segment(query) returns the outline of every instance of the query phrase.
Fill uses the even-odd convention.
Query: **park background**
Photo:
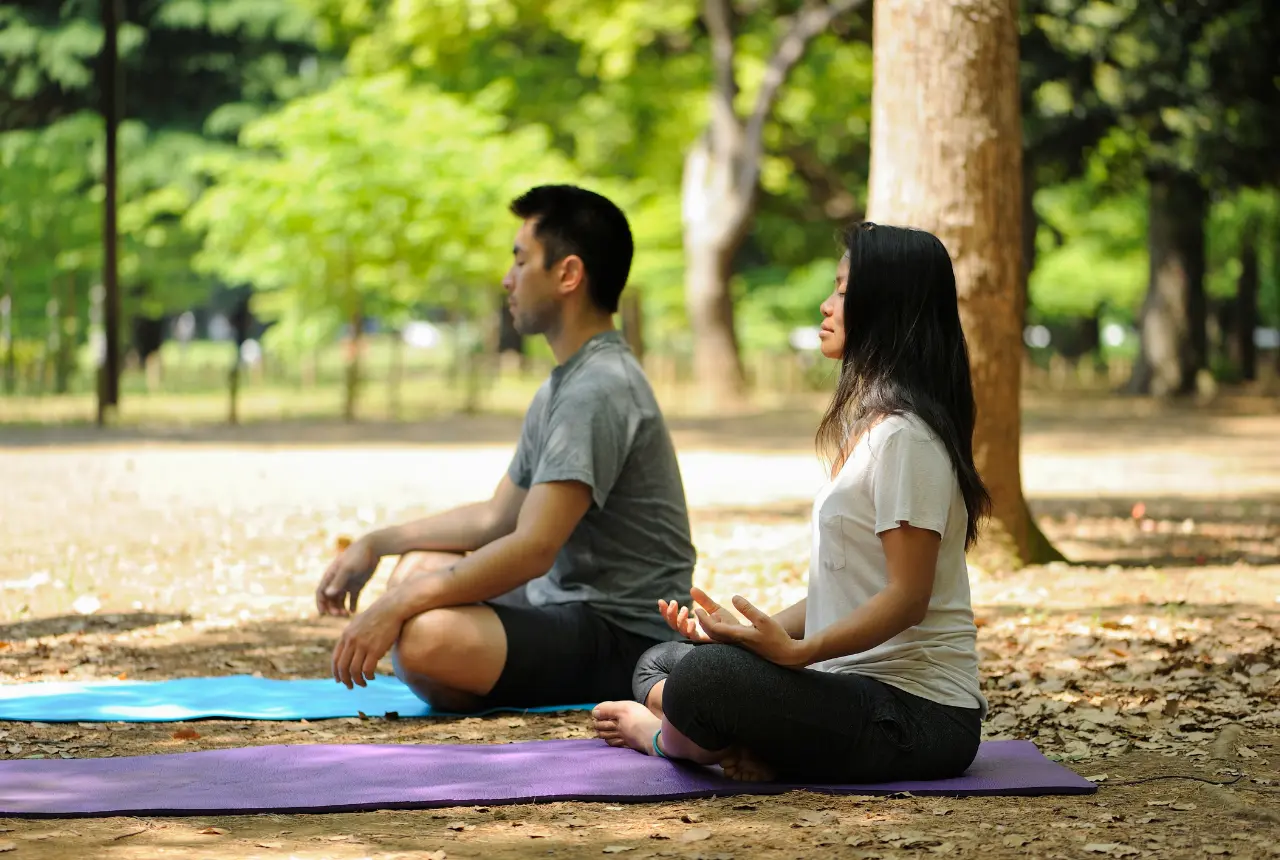
[[[534,183],[578,182],[613,196],[631,216],[638,252],[618,321],[654,383],[681,453],[703,586],[777,610],[803,594],[808,558],[808,505],[822,478],[812,436],[837,370],[814,350],[819,303],[830,292],[840,224],[863,217],[935,230],[954,255],[979,399],[978,458],[998,502],[993,528],[970,560],[992,737],[1024,737],[1104,786],[1093,799],[832,801],[800,794],[745,807],[718,800],[608,812],[577,804],[449,814],[78,822],[74,828],[6,821],[24,855],[146,857],[199,849],[203,856],[497,856],[547,852],[596,857],[607,844],[650,856],[680,831],[711,831],[679,856],[919,856],[1267,856],[1280,738],[1280,138],[1280,23],[1271,0],[827,0],[30,0],[0,3],[0,672],[6,682],[261,673],[270,677],[322,677],[340,624],[315,618],[311,590],[341,538],[485,496],[504,471],[527,403],[553,363],[543,341],[513,332],[500,286],[515,226],[506,202]],[[489,742],[587,735],[581,714],[435,722],[213,723],[199,726],[4,726],[2,756],[145,754],[270,742]],[[1176,773],[1234,785],[1122,782]]]

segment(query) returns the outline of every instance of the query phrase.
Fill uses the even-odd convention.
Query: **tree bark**
[[[1238,281],[1233,337],[1235,345],[1233,357],[1237,363],[1242,381],[1251,382],[1257,380],[1257,349],[1254,339],[1258,316],[1259,266],[1257,238],[1253,229],[1245,230],[1241,250],[1241,271]]]
[[[994,500],[993,517],[984,530],[980,551],[989,564],[1008,567],[1062,558],[1037,529],[1023,495],[1020,468],[1020,385],[1024,307],[1022,230],[1024,221],[1016,0],[876,0],[873,13],[873,90],[869,220],[928,229],[947,246],[955,267],[962,319],[969,345],[977,409],[974,443],[976,464]]]
[[[1197,372],[1207,366],[1207,309],[1204,289],[1206,197],[1195,176],[1182,173],[1160,171],[1149,174],[1149,281],[1139,320],[1140,349],[1127,390],[1131,393],[1163,397],[1189,394],[1195,390]]]

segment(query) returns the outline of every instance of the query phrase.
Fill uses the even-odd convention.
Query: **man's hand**
[[[370,536],[365,536],[356,541],[334,559],[327,568],[316,591],[316,603],[319,614],[344,617],[356,612],[360,592],[373,576],[381,557],[376,551]]]
[[[376,601],[350,622],[339,639],[333,654],[333,673],[335,680],[350,689],[355,685],[367,686],[366,680],[374,680],[377,664],[390,650],[398,638],[404,620],[394,606],[385,597]]]
[[[799,668],[810,664],[809,649],[804,640],[793,639],[778,621],[757,608],[740,595],[732,599],[734,607],[750,621],[750,626],[743,625],[707,597],[708,604],[699,599],[695,612],[702,627],[712,641],[739,645],[768,660],[784,667]]]

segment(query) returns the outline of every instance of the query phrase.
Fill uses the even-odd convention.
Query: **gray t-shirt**
[[[599,613],[625,630],[666,641],[675,637],[658,612],[657,599],[687,600],[695,561],[682,478],[668,429],[644,372],[618,331],[609,331],[593,337],[552,374],[538,390],[525,417],[521,436],[508,475],[521,488],[554,481],[580,481],[591,488],[593,503],[562,548],[549,572],[527,584],[527,596],[534,606],[586,601]]]

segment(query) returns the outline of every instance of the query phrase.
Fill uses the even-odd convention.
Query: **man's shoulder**
[[[634,355],[625,347],[601,350],[582,363],[556,390],[554,396],[557,410],[567,407],[593,411],[604,409],[622,415],[657,413],[657,404],[648,380]]]

